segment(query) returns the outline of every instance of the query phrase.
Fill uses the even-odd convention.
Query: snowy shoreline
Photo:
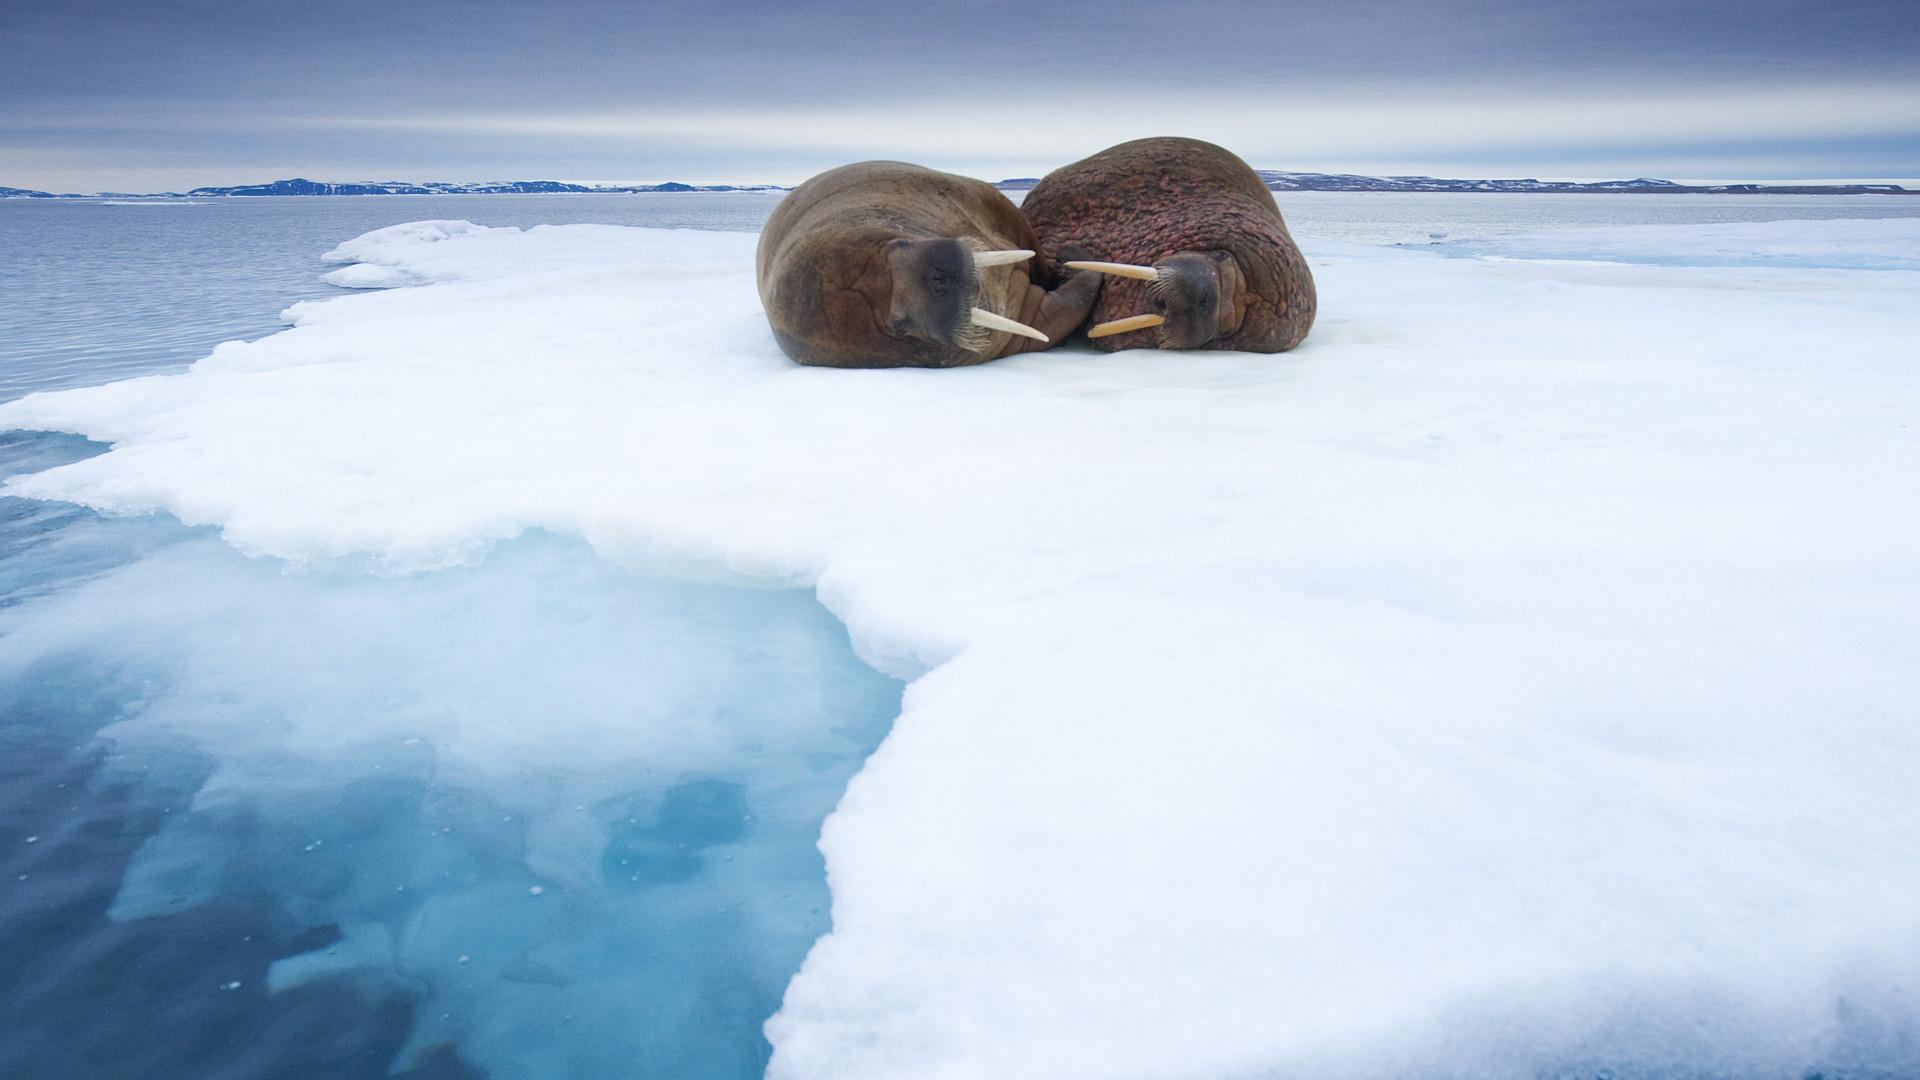
[[[387,228],[339,246],[329,281],[381,291],[295,306],[289,332],[221,347],[187,373],[32,396],[0,406],[0,427],[70,431],[115,444],[107,454],[11,481],[5,492],[216,526],[242,552],[314,564],[371,556],[395,573],[461,564],[530,529],[584,537],[603,556],[684,575],[814,587],[871,665],[914,681],[903,713],[825,826],[834,918],[769,1025],[776,1076],[1520,1075],[1573,1067],[1797,1077],[1812,1067],[1920,1068],[1910,973],[1920,958],[1920,814],[1905,790],[1920,756],[1909,655],[1920,636],[1920,379],[1910,349],[1920,334],[1920,223],[1649,228],[1631,246],[1680,265],[1619,265],[1620,244],[1513,243],[1491,260],[1346,245],[1311,251],[1325,312],[1306,348],[1286,356],[1045,353],[958,372],[827,372],[792,368],[769,342],[751,285],[752,235],[574,226],[498,230],[445,221]]]

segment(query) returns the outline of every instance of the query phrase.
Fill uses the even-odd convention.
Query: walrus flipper
[[[1048,291],[1035,284],[1029,284],[1019,320],[1032,326],[1047,336],[1047,342],[1017,337],[1011,339],[1002,356],[1046,349],[1072,335],[1086,320],[1099,296],[1103,279],[1097,272],[1073,272],[1058,288]]]

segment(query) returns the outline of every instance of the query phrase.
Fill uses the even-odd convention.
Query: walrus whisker
[[[1099,261],[1066,261],[1063,265],[1069,269],[1082,270],[1092,270],[1103,273],[1145,281],[1155,281],[1159,275],[1159,271],[1150,266]]]
[[[1043,333],[1031,327],[978,307],[973,307],[970,312],[972,325],[1015,334],[1050,344],[1050,339]]]
[[[952,344],[963,351],[971,353],[980,353],[986,350],[993,338],[993,331],[983,326],[969,324],[958,328],[953,337]]]
[[[1012,264],[1024,261],[1033,257],[1034,251],[1022,249],[1008,249],[1010,250],[976,251],[971,254],[976,267],[991,267]]]
[[[1161,326],[1166,320],[1164,316],[1156,314],[1143,314],[1097,324],[1089,329],[1086,335],[1090,338],[1098,338]]]

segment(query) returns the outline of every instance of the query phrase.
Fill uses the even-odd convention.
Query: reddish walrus
[[[1270,191],[1246,163],[1220,146],[1187,138],[1161,137],[1123,143],[1050,173],[1034,187],[1021,208],[1038,235],[1041,273],[1093,269],[1112,276],[1095,307],[1087,336],[1100,348],[1220,349],[1270,353],[1294,348],[1307,334],[1315,317],[1316,295],[1308,265],[1290,236]]]
[[[1076,273],[1051,292],[1035,282],[1027,267],[1037,245],[1030,225],[1008,198],[984,182],[900,162],[878,161],[845,165],[814,177],[787,195],[772,215],[759,242],[756,262],[760,296],[777,342],[786,354],[801,364],[846,368],[963,366],[1045,346],[1072,333],[1086,317],[1100,288],[1100,274]]]

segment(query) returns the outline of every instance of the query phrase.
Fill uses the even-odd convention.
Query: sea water
[[[0,1020],[0,1077],[308,1076],[755,1077],[769,1052],[760,1027],[829,917],[818,825],[899,709],[900,686],[855,660],[842,629],[808,594],[663,581],[604,561],[575,539],[533,534],[500,546],[470,566],[400,577],[244,558],[211,533],[162,517],[111,520],[72,506],[0,497]],[[754,197],[435,204],[390,201],[0,206],[10,250],[0,325],[0,397],[182,368],[223,339],[273,333],[287,304],[339,292],[319,283],[318,252],[370,228],[445,211],[524,223],[601,219],[695,227],[755,228],[771,201]],[[103,450],[69,435],[0,434],[0,476],[40,470]]]
[[[163,518],[107,519],[68,506],[0,499],[0,1058],[0,1076],[755,1076],[768,1051],[759,1027],[827,920],[827,891],[814,841],[821,821],[898,710],[901,688],[856,661],[839,626],[806,594],[668,581],[603,561],[572,537],[526,534],[458,567],[394,577],[351,565],[288,565],[240,556],[214,534]],[[491,225],[581,221],[752,230],[777,200],[769,195],[671,195],[227,200],[162,204],[0,203],[10,254],[0,273],[0,397],[180,369],[223,339],[273,333],[287,304],[326,296],[317,253],[367,229],[424,217],[465,217]],[[1893,198],[1308,194],[1280,198],[1302,242],[1449,243],[1563,226],[1920,215],[1920,206]],[[0,436],[0,475],[39,470],[101,449],[68,436]]]

